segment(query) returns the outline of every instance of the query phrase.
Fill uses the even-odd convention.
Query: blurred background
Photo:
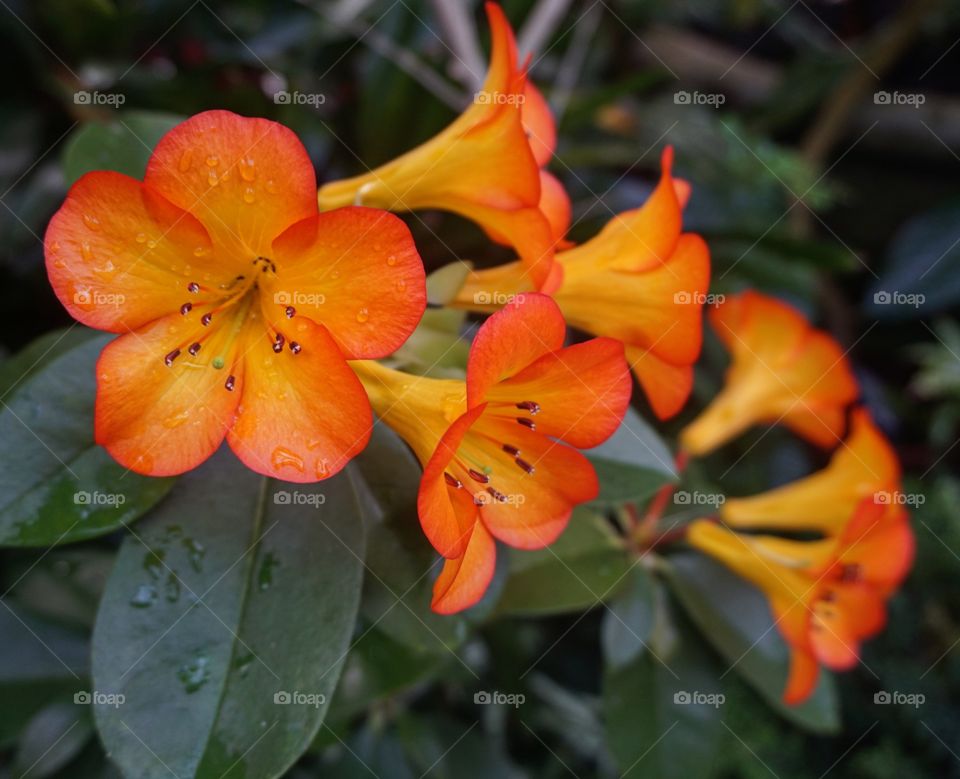
[[[560,142],[552,168],[573,197],[575,241],[588,238],[614,213],[642,203],[657,176],[660,151],[669,142],[677,150],[675,171],[694,187],[684,226],[705,236],[712,250],[714,292],[754,287],[792,301],[848,348],[871,410],[900,453],[910,490],[925,497],[913,515],[918,547],[916,569],[892,605],[888,630],[866,645],[863,666],[836,679],[840,718],[806,729],[770,709],[701,639],[689,645],[693,665],[722,680],[727,701],[713,719],[690,723],[659,703],[655,674],[626,701],[604,700],[600,644],[604,610],[496,619],[462,645],[461,622],[444,627],[444,645],[416,651],[388,630],[377,631],[350,663],[325,733],[290,776],[537,776],[900,777],[960,777],[960,478],[960,4],[946,0],[636,0],[512,0],[502,3],[559,122]],[[5,355],[69,320],[45,282],[41,238],[71,182],[103,158],[139,176],[154,142],[180,117],[214,107],[278,120],[292,128],[307,145],[321,181],[352,175],[383,162],[437,133],[469,102],[484,68],[488,38],[481,4],[466,0],[245,0],[0,0],[0,337]],[[114,777],[89,723],[66,736],[51,704],[62,685],[55,666],[24,675],[36,650],[0,633],[0,775]],[[38,554],[6,551],[0,558],[0,591],[81,655],[111,557],[109,540]],[[777,430],[748,437],[702,463],[700,477],[741,495],[804,475],[826,458]],[[408,218],[429,271],[460,257],[485,264],[503,257],[473,226],[453,216],[431,213]],[[723,352],[708,338],[691,409],[663,431],[667,438],[718,389]],[[522,706],[478,706],[470,667],[488,688],[524,695]],[[877,691],[921,694],[922,705],[884,705]],[[688,630],[677,608],[673,630]]]

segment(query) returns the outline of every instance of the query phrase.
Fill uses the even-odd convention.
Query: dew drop
[[[256,178],[254,159],[248,158],[240,162],[240,176],[246,181],[251,182]]]
[[[275,470],[279,470],[285,467],[289,467],[301,473],[304,471],[304,463],[302,458],[295,453],[283,447],[278,447],[273,450],[271,457],[271,464]]]
[[[396,281],[395,287],[397,291],[402,292],[406,290],[407,284],[406,279],[400,279]]]
[[[261,592],[266,591],[273,584],[273,576],[275,568],[279,565],[279,560],[272,552],[268,552],[265,556],[261,564],[258,574],[258,585]]]
[[[201,656],[197,656],[192,662],[184,665],[179,669],[177,675],[184,688],[187,693],[191,694],[198,691],[208,680],[210,675],[208,658]]]
[[[219,164],[219,160],[217,156],[211,156],[206,157],[206,164],[211,168],[215,167]]]
[[[245,203],[252,204],[255,200],[255,192],[253,187],[247,186],[244,191],[243,195],[243,199]]]
[[[188,538],[183,538],[182,544],[188,552],[191,567],[198,573],[202,571],[202,564],[206,551],[205,547],[195,540]]]
[[[157,598],[157,591],[154,586],[147,584],[143,584],[139,586],[129,602],[132,607],[139,608],[147,608],[151,606]]]
[[[324,458],[316,461],[315,466],[315,474],[318,479],[324,479],[328,477],[330,473],[329,462]]]
[[[203,246],[196,246],[193,252],[194,256],[199,258],[207,255],[211,252],[209,249]]]
[[[147,241],[147,246],[149,249],[153,249],[157,247],[157,243],[156,241],[151,239]]]
[[[213,168],[208,171],[208,184],[211,186],[218,186],[219,180],[216,172]]]
[[[191,149],[186,149],[181,155],[178,166],[181,172],[186,172],[190,167],[192,162],[193,150]]]
[[[108,280],[115,276],[117,272],[116,266],[108,259],[102,266],[94,268],[94,272]]]
[[[88,214],[83,214],[83,220],[85,224],[89,229],[94,231],[99,230],[100,226],[100,220],[96,217],[92,215]]]
[[[397,263],[397,259],[395,255],[392,254],[388,256],[387,261],[387,265],[393,267],[391,266],[395,266]]]
[[[84,260],[88,262],[92,260],[93,256],[92,251],[90,245],[86,240],[81,243],[81,253]]]
[[[165,596],[167,601],[171,603],[176,603],[180,597],[180,584],[178,579],[172,571],[167,578],[165,589]]]
[[[366,323],[369,319],[369,310],[365,307],[361,307],[357,313],[356,317],[357,323]]]
[[[190,417],[190,413],[189,409],[169,416],[164,419],[162,423],[165,428],[172,429],[176,428],[187,422]]]
[[[266,189],[269,193],[274,194],[278,191],[278,187],[273,179],[269,179],[266,183]]]

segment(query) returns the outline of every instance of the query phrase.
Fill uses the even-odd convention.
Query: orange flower
[[[547,297],[533,292],[490,317],[478,331],[468,359],[466,382],[410,376],[374,363],[354,363],[378,416],[408,442],[424,467],[417,504],[422,528],[435,549],[448,560],[434,587],[433,609],[441,613],[455,613],[478,602],[494,574],[495,538],[517,548],[532,549],[548,546],[564,529],[574,506],[595,497],[599,486],[591,463],[576,449],[597,446],[617,429],[629,403],[630,379],[620,343],[602,338],[564,348],[565,324],[558,307]]]
[[[858,396],[858,387],[844,353],[834,339],[824,332],[813,328],[799,312],[778,300],[753,291],[748,291],[727,299],[725,303],[710,311],[711,325],[732,356],[724,388],[704,411],[681,433],[681,445],[691,455],[706,454],[754,424],[775,424],[781,421],[796,433],[823,447],[835,446],[844,430],[846,408]]]
[[[616,338],[625,344],[627,357],[659,418],[668,419],[682,408],[692,389],[693,365],[700,353],[702,332],[701,311],[709,285],[709,251],[699,235],[681,233],[682,204],[690,192],[684,183],[671,176],[673,153],[669,147],[663,152],[661,181],[642,207],[613,217],[598,235],[581,245],[558,253],[549,289],[570,324],[591,333]],[[481,310],[495,309],[499,303],[530,287],[519,262],[470,273],[454,305]]]
[[[540,168],[552,155],[556,138],[554,123],[545,100],[526,79],[525,68],[520,68],[513,32],[500,7],[494,3],[485,4],[492,31],[491,63],[484,84],[471,105],[441,133],[400,157],[368,173],[321,187],[318,200],[322,209],[360,203],[396,211],[434,208],[454,212],[476,222],[494,239],[514,246],[537,289],[547,280],[553,260],[553,245],[565,234],[570,218],[569,200],[559,183]]]
[[[866,409],[860,407],[852,414],[851,435],[835,452],[828,467],[810,476],[763,493],[749,497],[729,499],[721,506],[720,515],[726,524],[738,528],[774,527],[783,531],[815,530],[826,535],[838,535],[860,503],[868,498],[879,504],[895,502],[901,488],[899,462],[890,444],[877,428]]]
[[[353,207],[322,214],[317,211],[315,175],[305,149],[291,131],[272,121],[244,118],[225,111],[209,111],[181,123],[158,142],[142,182],[113,172],[93,172],[78,180],[51,221],[45,239],[47,269],[54,291],[74,318],[94,328],[122,334],[105,348],[97,364],[96,439],[124,466],[147,475],[171,475],[191,469],[213,454],[225,437],[236,454],[255,471],[291,481],[315,481],[334,474],[366,445],[372,424],[369,402],[345,359],[384,357],[401,345],[418,322],[426,303],[423,267],[408,230],[397,217],[377,210]]]
[[[687,538],[692,546],[713,557],[762,590],[769,602],[778,628],[791,650],[791,664],[783,699],[789,704],[802,703],[816,687],[820,664],[835,670],[850,670],[859,660],[859,643],[881,631],[886,621],[885,601],[905,577],[913,558],[913,538],[905,512],[900,507],[879,505],[868,497],[857,506],[853,515],[838,536],[817,541],[799,541],[764,535],[741,535],[709,521],[699,519],[689,526]]]

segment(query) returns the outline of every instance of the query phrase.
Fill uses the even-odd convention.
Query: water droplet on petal
[[[245,203],[252,204],[255,200],[255,191],[253,187],[247,186],[244,191],[243,198]]]
[[[387,261],[387,265],[393,267],[391,266],[395,266],[397,263],[397,259],[395,255],[392,254],[388,256]]]
[[[92,260],[93,256],[92,251],[90,245],[86,240],[81,243],[81,253],[84,260],[88,262]]]
[[[275,470],[279,470],[285,467],[289,467],[301,473],[304,471],[304,463],[302,458],[295,453],[283,447],[278,447],[273,450],[271,457],[271,464]]]
[[[269,179],[266,183],[266,189],[269,193],[274,194],[279,190],[276,184],[273,179]]]
[[[369,319],[369,312],[366,307],[362,307],[357,313],[356,318],[358,323],[366,323]]]
[[[169,416],[163,420],[162,424],[169,429],[174,429],[184,424],[190,417],[190,410],[188,409]]]
[[[219,180],[216,172],[213,168],[208,171],[208,184],[211,186],[218,186]]]
[[[136,242],[141,244],[146,242],[147,238],[145,233],[139,232],[135,238]]]
[[[249,158],[240,161],[240,175],[244,180],[249,182],[254,180],[256,176],[255,170],[254,159]]]
[[[191,149],[186,149],[181,156],[178,166],[181,172],[186,172],[190,167],[192,162],[193,150]]]
[[[211,168],[215,167],[219,164],[219,160],[217,156],[210,155],[206,159],[206,164]]]
[[[100,227],[100,220],[96,217],[92,215],[88,214],[83,214],[83,220],[86,226],[91,230],[98,230]]]

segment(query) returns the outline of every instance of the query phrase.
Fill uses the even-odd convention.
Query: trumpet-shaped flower
[[[485,82],[471,104],[448,128],[418,147],[366,174],[324,185],[318,195],[321,208],[327,209],[354,203],[401,211],[435,208],[457,213],[479,224],[494,239],[511,245],[521,258],[535,288],[542,286],[549,276],[553,260],[553,246],[565,234],[570,218],[569,201],[560,183],[541,168],[552,155],[556,137],[553,120],[545,100],[527,80],[525,69],[520,67],[513,33],[503,11],[494,3],[487,3],[486,8],[492,32],[491,60]]]
[[[727,525],[741,529],[762,527],[785,531],[815,530],[825,535],[838,535],[860,503],[868,498],[879,504],[895,502],[900,494],[900,466],[893,448],[876,426],[866,409],[860,407],[852,414],[851,433],[835,452],[826,468],[807,477],[763,493],[743,498],[728,499],[721,508],[720,516]]]
[[[748,291],[729,298],[709,313],[713,329],[730,353],[731,363],[725,378],[725,386],[709,405],[681,434],[681,445],[690,455],[704,455],[755,424],[775,424],[781,421],[796,433],[820,446],[831,447],[837,443],[844,431],[846,407],[857,398],[858,386],[845,356],[837,342],[824,332],[813,328],[799,312],[778,300],[753,291]]]
[[[434,588],[433,610],[451,614],[477,603],[493,576],[496,539],[515,547],[531,550],[549,545],[564,529],[574,506],[597,496],[598,484],[593,467],[577,449],[596,446],[617,430],[630,399],[630,377],[619,342],[602,338],[564,348],[565,324],[558,307],[547,297],[533,292],[490,317],[478,331],[469,356],[466,381],[414,377],[374,363],[354,363],[377,414],[408,443],[424,467],[418,498],[419,519],[430,542],[447,560]]]
[[[314,171],[304,148],[293,133],[277,123],[211,110],[181,123],[162,138],[150,159],[143,182],[114,172],[93,172],[79,179],[50,223],[45,239],[46,268],[54,291],[74,318],[91,327],[121,334],[103,350],[97,366],[95,438],[125,467],[147,475],[171,475],[191,469],[210,456],[225,439],[252,470],[291,481],[315,481],[334,474],[367,444],[372,420],[369,402],[345,359],[384,357],[400,346],[419,321],[426,303],[423,267],[408,230],[395,215],[357,206],[319,214]]]
[[[659,419],[669,418],[681,409],[692,389],[693,365],[700,353],[702,334],[702,309],[709,285],[709,253],[705,243],[698,235],[681,232],[682,203],[688,193],[686,185],[671,176],[673,150],[668,147],[663,153],[661,178],[650,198],[640,208],[617,215],[594,238],[578,246],[557,253],[550,291],[569,323],[588,332],[617,339],[625,344],[627,358]],[[458,306],[483,310],[492,309],[530,286],[520,262],[470,273],[455,302]]]
[[[686,538],[692,546],[711,556],[762,590],[769,602],[777,626],[791,650],[790,668],[784,695],[785,702],[798,705],[815,689],[820,665],[836,670],[848,670],[858,663],[860,642],[880,632],[886,621],[885,602],[906,575],[913,557],[913,538],[905,512],[899,506],[881,505],[868,498],[861,502],[838,536],[815,541],[799,541],[764,535],[743,535],[703,519],[690,524]]]

